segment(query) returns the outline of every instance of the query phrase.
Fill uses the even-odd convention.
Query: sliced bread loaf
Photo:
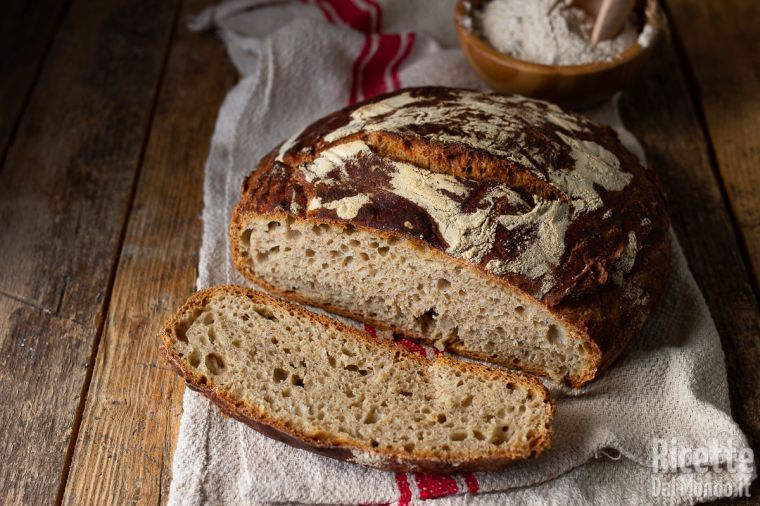
[[[230,227],[232,253],[237,269],[249,279],[279,294],[427,341],[460,354],[545,375],[575,386],[586,384],[617,357],[640,328],[663,290],[669,263],[668,224],[662,195],[652,174],[620,143],[614,131],[542,101],[447,88],[416,88],[378,98],[329,115],[304,129],[267,155],[246,181]]]
[[[395,343],[377,338],[265,294],[239,287],[221,286],[196,293],[161,330],[162,352],[191,388],[205,394],[225,412],[266,435],[292,445],[328,456],[387,470],[441,472],[494,469],[541,452],[549,444],[554,406],[545,388],[537,379],[440,356],[432,361],[413,354]]]

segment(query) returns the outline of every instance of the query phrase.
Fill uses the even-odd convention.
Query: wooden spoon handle
[[[610,39],[614,37],[621,31],[627,20],[635,4],[635,0],[602,0],[591,35],[591,43],[596,44],[600,41]]]

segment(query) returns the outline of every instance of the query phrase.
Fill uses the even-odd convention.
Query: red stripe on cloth
[[[370,37],[376,38],[377,42],[377,49],[367,62],[363,69],[362,76],[362,93],[365,100],[389,91],[385,79],[385,75],[388,67],[399,51],[401,44],[401,35],[374,34]]]
[[[395,475],[396,482],[399,490],[399,497],[398,506],[408,506],[412,498],[412,494],[407,477],[406,473],[398,472]]]
[[[426,349],[421,345],[405,338],[398,338],[394,341],[396,342],[410,351],[423,357],[427,358]]]
[[[393,64],[392,73],[393,89],[397,90],[401,88],[400,80],[398,76],[399,67],[403,62],[409,55],[411,51],[416,39],[416,35],[413,33],[406,33],[406,44],[403,50],[401,57]]]
[[[360,81],[362,74],[362,69],[365,59],[368,57],[372,43],[371,35],[366,35],[365,37],[364,44],[357,58],[354,62],[352,73],[352,82],[349,99],[349,104],[351,105],[355,104],[358,100]]]
[[[477,477],[472,473],[465,473],[461,475],[467,487],[467,491],[471,494],[477,494],[479,490],[479,483]]]
[[[372,15],[368,10],[361,9],[358,5],[351,0],[323,0],[332,6],[342,22],[346,24],[355,30],[365,33],[371,33],[374,31]]]
[[[444,475],[422,474],[414,474],[419,492],[419,497],[424,500],[438,498],[453,495],[459,491],[456,479],[450,476]]]
[[[375,13],[375,20],[374,31],[379,33],[382,29],[382,9],[380,4],[374,0],[364,0],[370,7],[374,9]]]
[[[331,24],[335,24],[336,21],[333,16],[330,12],[325,6],[323,1],[317,0],[314,3],[320,10],[327,21],[331,23]]]
[[[366,332],[374,337],[377,337],[377,332],[375,328],[367,324],[364,324],[364,328],[365,332]]]

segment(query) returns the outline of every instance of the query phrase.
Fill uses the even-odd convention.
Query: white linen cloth
[[[499,471],[444,477],[383,472],[324,458],[268,439],[236,421],[222,417],[209,401],[188,389],[174,463],[169,504],[261,504],[266,503],[413,504],[440,496],[436,504],[638,504],[654,502],[682,504],[740,492],[754,478],[754,463],[736,469],[722,456],[722,465],[703,473],[655,473],[652,468],[657,438],[686,449],[742,450],[749,442],[731,418],[723,353],[716,329],[675,237],[671,235],[673,250],[672,271],[664,297],[641,334],[618,362],[598,380],[578,391],[551,386],[558,406],[552,445],[542,456]],[[234,0],[209,9],[190,21],[194,30],[217,28],[243,78],[227,97],[220,111],[206,168],[203,217],[204,225],[198,288],[224,283],[246,283],[231,265],[227,231],[231,210],[239,196],[242,179],[265,153],[304,125],[333,110],[381,92],[427,84],[483,88],[455,43],[452,0],[325,0],[291,1]],[[643,159],[642,147],[622,126],[613,101],[588,112],[591,116],[616,128],[625,144]]]

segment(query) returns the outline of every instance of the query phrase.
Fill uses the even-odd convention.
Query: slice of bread
[[[297,447],[332,457],[386,470],[442,473],[494,469],[539,453],[549,445],[554,406],[545,387],[534,378],[441,356],[431,362],[390,341],[377,338],[258,291],[232,286],[221,286],[195,293],[161,331],[162,352],[191,388],[205,394],[225,412],[268,436]]]

